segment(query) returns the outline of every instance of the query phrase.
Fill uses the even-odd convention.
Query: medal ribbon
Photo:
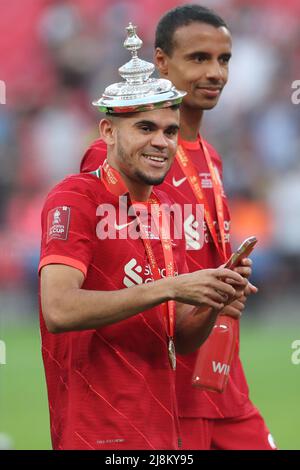
[[[158,221],[158,230],[157,230],[162,247],[166,272],[166,277],[174,277],[175,270],[174,265],[174,261],[172,245],[170,237],[170,230],[167,217],[161,204],[157,196],[153,192],[147,202],[139,202],[133,201],[132,205],[136,211],[142,208],[147,208],[147,214],[151,209],[151,218],[154,222]],[[101,174],[103,183],[110,192],[116,195],[128,193],[128,189],[117,171],[108,164],[106,160],[103,164]],[[153,251],[149,237],[139,216],[136,214],[137,219],[139,226],[142,240],[148,260],[150,265],[154,280],[158,280],[162,278],[159,271],[158,264]],[[165,328],[169,340],[173,341],[175,330],[175,301],[171,300],[161,304]]]
[[[214,197],[216,207],[219,230],[220,230],[221,241],[222,249],[219,243],[217,233],[209,207],[208,201],[203,190],[202,189],[200,177],[190,157],[185,150],[183,144],[179,142],[177,150],[176,159],[188,181],[198,203],[204,205],[204,213],[206,222],[216,247],[222,259],[226,261],[227,257],[226,253],[224,219],[224,208],[222,198],[222,186],[217,176],[212,160],[211,156],[206,146],[199,135],[199,140],[202,147],[212,180]]]

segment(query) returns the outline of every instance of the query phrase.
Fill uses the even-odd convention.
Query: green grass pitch
[[[293,365],[291,361],[292,350],[291,343],[296,339],[300,339],[300,330],[299,325],[284,327],[268,327],[257,324],[250,324],[244,323],[242,327],[241,354],[250,388],[252,400],[260,409],[280,449],[300,449],[300,435],[299,431],[300,413],[299,398],[300,376],[300,365]],[[49,422],[45,383],[40,351],[40,343],[38,327],[34,325],[29,327],[7,328],[1,331],[0,339],[5,341],[7,354],[7,365],[0,365],[0,432],[10,436],[15,449],[50,449]]]

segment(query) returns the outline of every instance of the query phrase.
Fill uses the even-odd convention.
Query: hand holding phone
[[[234,268],[240,264],[242,259],[248,257],[249,255],[252,251],[258,240],[255,236],[251,236],[243,241],[243,242],[236,251],[231,256],[226,263],[224,267],[229,269],[233,269]]]

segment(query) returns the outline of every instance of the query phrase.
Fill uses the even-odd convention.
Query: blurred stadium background
[[[162,14],[171,7],[186,3],[174,0],[72,0],[0,0],[0,76],[2,93],[6,86],[6,104],[0,99],[0,338],[6,345],[6,365],[0,364],[0,448],[31,449],[49,449],[50,445],[47,403],[39,342],[37,294],[37,265],[39,256],[40,214],[44,196],[52,185],[67,174],[78,171],[80,158],[84,150],[97,135],[98,116],[90,105],[108,83],[119,80],[116,68],[128,60],[128,54],[121,47],[124,37],[124,29],[130,20],[138,25],[138,31],[144,42],[143,57],[151,60],[155,25]],[[234,246],[248,235],[256,235],[260,242],[253,256],[254,268],[253,282],[261,288],[259,294],[250,300],[242,321],[242,356],[249,381],[252,399],[260,407],[280,449],[300,449],[299,423],[300,419],[299,395],[300,365],[292,364],[292,342],[300,337],[299,293],[300,258],[300,106],[292,103],[292,83],[300,78],[300,0],[204,0],[199,3],[216,9],[228,22],[234,38],[233,57],[230,68],[230,80],[216,109],[206,114],[203,135],[215,145],[223,157],[225,165],[224,179],[232,210]]]

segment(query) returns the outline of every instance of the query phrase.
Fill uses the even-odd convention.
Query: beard
[[[166,176],[167,172],[164,175],[157,177],[145,174],[142,170],[136,169],[131,173],[131,177],[135,179],[137,182],[152,186],[160,185],[164,180]],[[127,154],[125,150],[125,149],[121,143],[121,139],[119,138],[118,137],[117,149],[118,155],[121,161],[129,168],[130,168],[130,163],[128,166],[127,159]],[[126,171],[123,166],[123,171],[129,176]]]
[[[139,181],[144,183],[148,185],[154,186],[159,185],[163,182],[166,176],[166,174],[163,175],[159,177],[152,177],[146,174],[139,170],[135,170],[135,175]]]

